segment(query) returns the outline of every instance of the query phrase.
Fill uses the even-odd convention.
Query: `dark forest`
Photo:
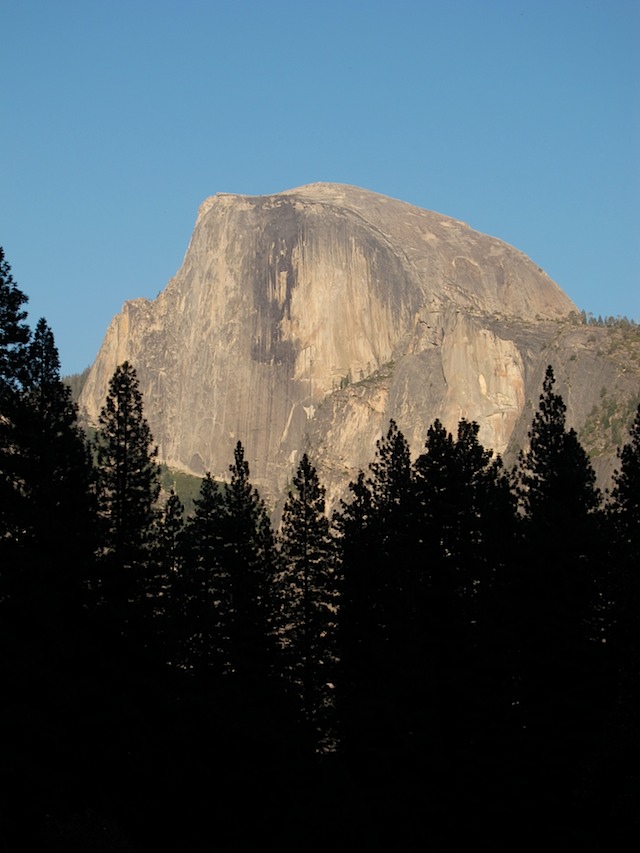
[[[600,491],[588,456],[565,420],[565,407],[548,366],[526,448],[511,471],[478,442],[478,425],[462,419],[453,435],[438,421],[425,425],[425,443],[416,456],[393,421],[337,511],[329,516],[311,452],[299,461],[277,530],[252,479],[239,441],[224,484],[205,476],[193,512],[187,515],[177,494],[161,492],[159,467],[133,365],[125,362],[116,369],[94,438],[80,428],[70,388],[62,382],[54,336],[44,319],[31,332],[22,293],[0,248],[0,826],[0,851],[330,850],[342,844],[368,850],[454,849],[469,839],[495,849],[520,849],[530,843],[573,843],[587,849],[616,849],[639,824],[640,704],[640,407],[635,415],[609,492]]]

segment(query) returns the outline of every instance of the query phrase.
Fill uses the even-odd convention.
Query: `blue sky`
[[[44,315],[54,331],[64,373],[79,372],[94,359],[111,318],[128,298],[156,296],[180,267],[201,201],[218,191],[264,195],[315,181],[350,183],[452,216],[516,246],[543,268],[588,313],[640,318],[640,3],[636,0],[510,0],[363,0],[319,1],[259,0],[0,0],[0,112],[0,240],[18,286],[27,294],[30,324]]]

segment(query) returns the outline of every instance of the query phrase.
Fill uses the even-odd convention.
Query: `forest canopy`
[[[638,714],[640,407],[622,447],[611,493],[601,494],[587,454],[565,419],[566,408],[549,365],[524,450],[512,470],[479,443],[477,424],[462,419],[453,435],[438,421],[426,426],[424,446],[416,456],[392,420],[368,468],[350,484],[348,496],[331,516],[311,454],[301,456],[277,530],[256,487],[239,440],[224,484],[204,476],[192,513],[185,513],[179,495],[161,489],[161,473],[134,366],[125,362],[114,372],[95,437],[80,430],[70,388],[62,381],[54,336],[43,319],[30,331],[22,294],[0,249],[0,656],[3,685],[2,838],[8,849],[75,850],[155,850],[161,842],[196,850],[204,837],[223,850],[258,844],[321,849],[336,838],[400,848],[463,839],[462,813],[479,838],[507,838],[503,814],[566,840],[614,843],[632,823],[638,787]]]

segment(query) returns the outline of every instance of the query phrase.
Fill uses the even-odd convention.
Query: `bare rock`
[[[421,450],[428,427],[437,416],[452,431],[462,416],[479,422],[481,442],[499,453],[507,453],[515,436],[526,441],[525,421],[537,401],[544,369],[577,307],[543,271],[516,249],[448,217],[351,186],[314,184],[270,196],[215,195],[202,203],[182,268],[155,300],[137,299],[126,303],[110,325],[79,402],[89,422],[96,422],[114,367],[128,359],[137,370],[147,415],[162,461],[190,473],[225,478],[236,441],[243,441],[253,480],[273,501],[285,490],[302,452],[309,452],[335,502],[351,479],[374,458],[375,443],[394,417],[416,453]],[[579,327],[569,350],[596,358]],[[586,387],[585,399],[576,403],[576,412],[590,406]],[[602,382],[612,382],[612,371],[604,365]]]

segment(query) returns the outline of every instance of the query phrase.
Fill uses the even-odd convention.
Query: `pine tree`
[[[0,247],[0,403],[4,408],[5,402],[4,396],[7,390],[19,387],[26,354],[25,349],[30,337],[29,329],[26,323],[27,313],[23,307],[29,299],[17,286],[13,279],[10,266],[5,258],[4,249]]]
[[[374,507],[379,516],[388,518],[389,536],[406,525],[406,513],[412,488],[412,477],[410,451],[407,441],[394,420],[391,420],[386,435],[376,443],[376,457],[370,466],[371,475],[367,482],[371,489]]]
[[[457,478],[453,437],[437,419],[428,429],[425,449],[415,462],[416,491],[421,542],[426,546],[430,560],[440,562],[450,553],[450,549],[457,547],[457,527],[458,514],[455,507],[457,497]]]
[[[547,367],[540,403],[529,432],[529,448],[521,454],[516,475],[522,515],[519,565],[513,575],[510,604],[513,620],[509,646],[513,652],[513,705],[521,717],[521,747],[536,757],[530,780],[539,786],[543,781],[541,775],[554,777],[546,792],[549,809],[563,808],[562,799],[569,786],[578,784],[578,765],[592,749],[604,716],[603,653],[595,623],[598,606],[596,574],[600,567],[601,546],[598,510],[600,499],[592,466],[573,429],[566,429],[566,407],[560,395],[554,392],[555,378],[551,366]],[[553,762],[554,773],[548,774],[549,762]]]
[[[91,527],[91,506],[88,491],[91,470],[85,444],[75,422],[75,410],[59,377],[59,361],[52,334],[43,319],[38,324],[32,341],[25,323],[25,297],[16,287],[0,249],[0,665],[3,687],[0,729],[11,734],[11,749],[4,749],[3,779],[12,781],[0,793],[7,811],[15,815],[21,837],[26,824],[48,811],[75,770],[74,751],[79,724],[74,698],[83,695],[85,669],[80,662],[87,637],[82,584],[92,553],[92,541],[86,537]],[[35,760],[45,781],[35,795],[21,768]]]
[[[553,591],[558,622],[568,626],[568,612],[572,613],[573,628],[584,632],[585,637],[591,633],[591,619],[594,614],[595,602],[594,572],[600,550],[600,528],[598,511],[601,499],[593,468],[573,429],[566,429],[566,406],[561,396],[554,392],[555,377],[551,365],[546,371],[540,402],[529,432],[529,448],[520,455],[515,477],[522,515],[522,550],[527,579],[544,599]]]
[[[566,429],[566,406],[561,396],[554,392],[555,377],[551,365],[546,371],[540,402],[529,432],[529,448],[521,453],[514,476],[521,509],[524,564],[528,566],[527,576],[546,597],[546,590],[553,590],[557,606],[570,608],[587,633],[594,593],[593,572],[600,548],[599,537],[600,529],[598,512],[601,498],[593,468],[586,453],[580,444],[575,429]]]
[[[561,396],[554,392],[555,375],[550,365],[546,372],[538,410],[534,416],[529,434],[529,448],[521,453],[515,475],[522,516],[523,553],[530,568],[530,578],[544,579],[557,598],[581,608],[586,619],[587,602],[592,590],[592,578],[589,574],[590,565],[598,552],[598,510],[601,499],[594,472],[588,457],[578,440],[575,430],[566,428],[566,407]]]
[[[175,579],[181,600],[184,666],[195,671],[231,676],[240,681],[256,683],[268,677],[272,661],[271,629],[269,624],[270,592],[274,569],[273,536],[267,512],[258,492],[251,484],[249,466],[245,459],[242,444],[238,441],[234,455],[234,464],[230,465],[230,482],[220,487],[208,474],[202,482],[200,496],[195,502],[195,511],[185,527],[185,562],[184,577]]]
[[[59,358],[52,331],[42,318],[38,323],[28,350],[20,399],[20,428],[24,485],[25,530],[29,531],[31,546],[39,550],[49,564],[62,568],[68,562],[87,561],[93,549],[94,508],[91,493],[92,470],[89,449],[83,433],[77,425],[77,408],[71,399],[70,389],[61,381]]]
[[[416,598],[416,586],[419,570],[414,554],[415,539],[413,478],[409,446],[393,419],[386,433],[377,443],[375,459],[369,466],[369,477],[362,473],[350,486],[352,502],[343,502],[334,522],[338,531],[342,560],[342,587],[340,621],[340,673],[339,710],[343,747],[346,753],[377,764],[398,749],[406,731],[404,720],[406,687],[412,676],[416,651],[412,644]]]
[[[513,535],[514,509],[501,461],[479,444],[479,424],[461,419],[455,439],[437,419],[428,430],[424,451],[415,461],[416,525],[422,575],[416,592],[417,614],[414,644],[418,651],[412,703],[417,711],[413,729],[421,734],[435,769],[440,759],[440,785],[448,772],[449,783],[457,786],[465,770],[456,766],[454,758],[462,743],[482,743],[504,697],[498,687],[502,673],[491,651],[496,645],[497,612],[491,607],[495,585],[504,578],[509,539]]]
[[[417,604],[416,598],[421,572],[415,558],[416,533],[415,520],[415,492],[409,444],[392,419],[386,435],[376,443],[376,457],[369,467],[371,474],[366,483],[370,490],[374,521],[370,543],[372,547],[371,562],[363,567],[373,594],[370,598],[378,623],[377,628],[390,656],[388,662],[392,670],[397,669],[399,660],[403,658]]]
[[[630,428],[629,441],[618,451],[619,465],[613,476],[613,485],[606,514],[609,551],[606,577],[603,584],[602,598],[605,603],[605,644],[610,660],[610,668],[613,673],[609,722],[607,726],[605,746],[599,753],[600,763],[592,796],[593,807],[608,817],[609,826],[620,827],[620,840],[624,846],[623,833],[637,822],[637,796],[640,785],[638,762],[640,754],[640,731],[638,725],[640,705],[640,685],[638,677],[640,670],[640,404]]]
[[[165,658],[171,659],[175,653],[175,638],[173,631],[177,615],[174,594],[179,578],[183,575],[185,561],[184,546],[184,505],[172,488],[157,520],[153,534],[152,561],[154,573],[150,594],[156,635],[165,648]]]
[[[618,452],[620,466],[614,473],[613,480],[614,484],[611,495],[609,510],[617,540],[628,564],[638,566],[640,562],[640,404],[630,429],[629,441]]]
[[[364,632],[380,631],[381,626],[385,623],[383,594],[380,590],[383,582],[379,576],[378,561],[380,554],[379,541],[381,537],[380,514],[374,502],[371,482],[361,470],[356,480],[349,483],[351,501],[341,500],[341,509],[334,514],[333,524],[339,536],[339,546],[343,571],[343,609],[352,610],[350,617],[341,620],[343,640],[350,633],[354,638]]]
[[[171,586],[171,579],[181,571],[184,558],[182,543],[183,533],[185,524],[184,517],[184,506],[179,497],[172,488],[161,512],[154,533],[154,560],[159,570],[158,576],[161,580],[159,595],[163,595]]]
[[[566,406],[561,396],[554,392],[555,379],[552,367],[548,365],[538,408],[529,433],[529,449],[520,454],[519,464],[520,498],[525,518],[535,527],[538,535],[550,535],[562,532],[562,542],[566,541],[568,533],[588,515],[598,508],[601,497],[596,485],[595,473],[574,429],[566,430]]]
[[[21,535],[19,557],[22,580],[22,595],[27,599],[34,614],[33,636],[39,631],[44,644],[51,643],[54,635],[60,641],[64,633],[72,643],[72,633],[81,618],[86,600],[86,582],[91,578],[95,548],[95,506],[92,489],[92,463],[87,441],[77,422],[77,410],[68,387],[61,381],[59,357],[52,332],[44,319],[40,319],[27,349],[16,417],[16,427],[19,438],[15,460],[20,472]]]
[[[509,482],[499,458],[494,459],[492,451],[486,451],[478,441],[479,425],[463,419],[459,422],[456,440],[437,419],[428,431],[424,452],[418,457],[414,465],[416,488],[416,514],[421,546],[428,555],[429,566],[427,570],[434,582],[450,583],[451,592],[468,599],[477,595],[481,580],[489,583],[497,557],[496,535],[499,531],[503,541],[508,540],[514,511]],[[449,574],[449,579],[432,577],[437,567]]]
[[[316,470],[305,453],[297,469],[284,509],[278,538],[281,568],[279,583],[281,594],[280,637],[287,666],[287,678],[299,697],[303,718],[314,733],[313,738],[326,738],[329,734],[327,728],[330,711],[333,705],[333,692],[336,675],[338,586],[335,545],[325,511],[325,490],[320,484]]]
[[[208,472],[202,480],[199,497],[194,501],[194,512],[185,525],[183,540],[184,556],[183,572],[175,575],[172,590],[174,634],[177,638],[176,665],[199,678],[227,673],[230,667],[230,643],[229,620],[232,607],[229,578],[223,559],[226,512],[222,490]]]
[[[153,527],[157,514],[156,504],[159,493],[159,467],[156,462],[157,448],[153,447],[151,433],[143,411],[143,402],[135,369],[127,361],[116,368],[111,380],[105,405],[101,411],[96,439],[98,508],[102,539],[102,554],[109,576],[106,580],[115,584],[118,595],[125,600],[136,598],[141,602],[146,596],[148,560]]]
[[[258,491],[251,485],[249,465],[245,458],[243,445],[238,440],[234,452],[234,462],[229,466],[230,481],[224,488],[225,519],[223,552],[221,556],[229,582],[229,591],[232,604],[229,626],[233,672],[254,681],[266,678],[272,659],[272,642],[270,622],[270,598],[274,572],[274,540],[269,517]]]
[[[20,437],[16,423],[20,406],[19,398],[30,332],[26,322],[27,313],[23,308],[28,298],[17,286],[13,279],[10,266],[5,259],[4,251],[0,246],[0,544],[6,560],[11,560],[10,552],[16,539],[21,537],[22,474],[19,469],[19,451]]]
[[[367,581],[373,592],[371,603],[377,615],[378,627],[386,641],[393,644],[405,630],[407,613],[411,611],[415,600],[416,566],[413,558],[415,541],[414,508],[414,485],[409,444],[395,422],[391,420],[386,435],[377,442],[375,459],[369,467],[371,473],[366,482],[371,496],[371,506],[374,519],[370,540],[372,551],[366,567]]]
[[[618,452],[620,466],[613,474],[613,486],[607,510],[607,528],[610,545],[609,570],[604,587],[603,597],[607,604],[607,642],[611,644],[612,652],[617,659],[626,684],[633,684],[640,666],[640,426],[640,404],[630,428],[629,440]]]

